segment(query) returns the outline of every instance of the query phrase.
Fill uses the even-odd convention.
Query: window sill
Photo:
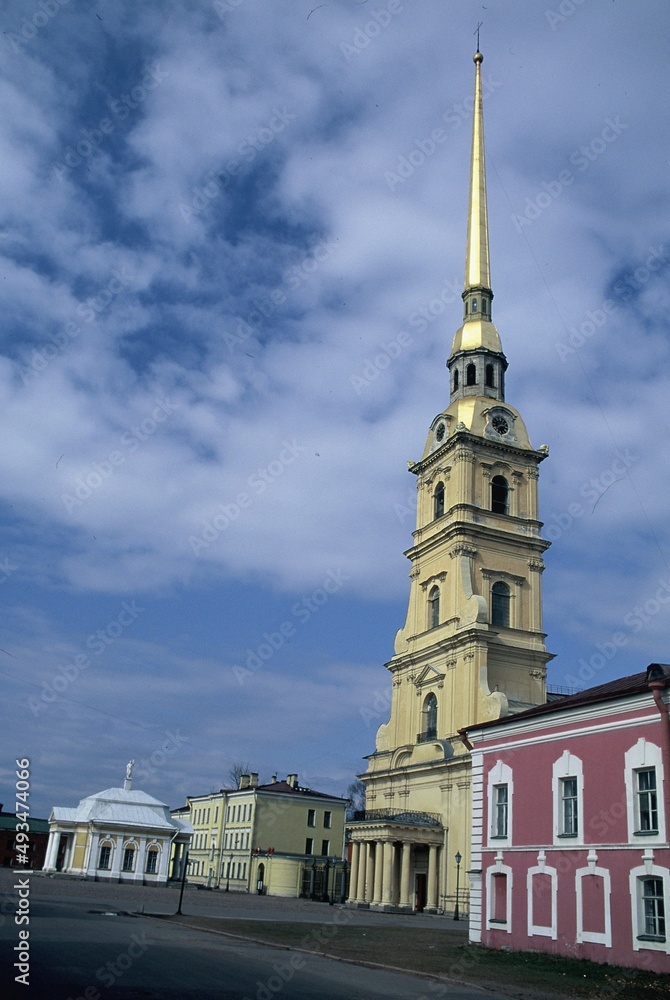
[[[577,839],[579,835],[578,833],[560,833],[556,835],[560,839]]]
[[[638,830],[634,831],[633,836],[637,837],[654,836],[659,836],[659,829],[654,829],[652,830]]]
[[[507,921],[502,919],[498,919],[492,918],[489,920],[489,924],[494,924],[500,926],[505,926],[507,925]]]
[[[491,835],[489,839],[492,840],[502,841],[505,842],[509,839],[507,835]]]
[[[650,935],[644,934],[636,936],[638,941],[647,942],[665,943],[667,937],[658,935]]]

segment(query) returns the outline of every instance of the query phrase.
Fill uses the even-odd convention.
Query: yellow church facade
[[[520,413],[505,400],[506,358],[492,316],[481,81],[482,54],[475,53],[475,95],[462,326],[456,332],[448,361],[449,405],[431,421],[422,457],[409,465],[417,484],[417,515],[412,547],[405,553],[411,562],[409,603],[405,624],[397,633],[389,669],[392,689],[389,721],[379,727],[365,774],[366,800],[365,814],[348,826],[351,843],[350,904],[385,909],[447,911],[460,902],[466,905],[471,833],[471,767],[469,754],[457,734],[462,727],[497,718],[545,702],[547,653],[542,625],[542,555],[549,543],[542,539],[538,510],[538,470],[548,448],[533,448]]]

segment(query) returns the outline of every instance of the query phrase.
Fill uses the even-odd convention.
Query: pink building
[[[472,847],[470,940],[494,948],[541,951],[670,973],[670,844],[670,664],[653,664],[646,671],[498,720],[461,730],[461,736],[472,753]]]

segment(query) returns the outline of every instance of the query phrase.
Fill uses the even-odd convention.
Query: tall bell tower
[[[538,510],[538,468],[548,448],[533,448],[520,413],[505,401],[505,375],[508,364],[492,315],[481,77],[482,53],[475,53],[475,87],[462,326],[456,332],[448,360],[449,406],[432,420],[421,460],[408,464],[417,481],[417,517],[412,546],[406,553],[411,563],[409,604],[405,626],[396,634],[394,655],[387,665],[392,681],[391,717],[377,732],[375,752],[367,759],[365,818],[351,825],[352,841],[360,844],[353,901],[362,905],[436,910],[453,888],[453,857],[458,850],[468,865],[470,802],[470,759],[458,736],[458,729],[545,702],[547,653],[542,628],[542,555],[549,543],[542,539]]]

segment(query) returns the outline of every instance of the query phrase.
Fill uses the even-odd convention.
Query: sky
[[[3,684],[0,801],[12,809],[16,759],[30,759],[32,809],[36,816],[123,781],[126,761],[135,759],[134,785],[174,806],[225,785],[234,764],[248,765],[265,780],[297,771],[301,784],[340,795],[363,768],[390,702],[389,659],[406,611],[415,483],[406,462],[420,458],[429,424],[449,402],[446,359],[461,316],[476,28],[481,28],[494,319],[509,362],[506,399],[521,412],[535,447],[550,446],[540,477],[540,509],[550,547],[543,580],[550,686],[584,688],[667,661],[670,594],[667,434],[670,418],[668,170],[669,166],[670,11],[665,0],[527,0],[523,3],[464,0],[173,0],[26,0],[0,6],[2,57],[0,61],[0,400],[4,430],[0,442],[0,676]]]

